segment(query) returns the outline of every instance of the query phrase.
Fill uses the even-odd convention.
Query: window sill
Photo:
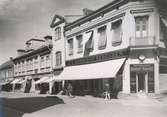
[[[63,69],[63,66],[59,65],[61,66],[56,66],[52,69],[55,71],[55,70],[59,70]]]
[[[114,41],[116,42],[112,42],[112,46],[115,46],[113,47],[121,45],[122,41]]]
[[[104,50],[106,48],[106,44],[105,46],[100,46],[99,45],[98,50]]]
[[[83,50],[78,50],[77,52],[78,54],[83,53]]]

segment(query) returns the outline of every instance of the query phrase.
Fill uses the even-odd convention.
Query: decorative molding
[[[92,20],[93,19],[94,19],[107,13],[113,10],[118,8],[123,5],[127,4],[129,1],[127,0],[116,0],[106,5],[101,8],[100,8],[93,12],[88,15],[86,15],[86,16],[79,19],[68,25],[66,25],[65,29],[66,31],[76,27],[77,26],[85,23]]]
[[[65,20],[64,17],[60,16],[60,15],[55,15],[51,23],[50,26],[52,28],[56,27],[57,25],[59,25],[65,22]],[[56,22],[56,19],[59,19],[59,21],[58,22]],[[56,23],[55,23],[56,22]]]
[[[125,16],[125,12],[120,14],[119,14],[111,18],[107,19],[104,21],[97,23],[96,24],[91,26],[87,28],[84,28],[84,29],[72,34],[67,36],[67,38],[70,38],[76,35],[78,35],[82,33],[92,29],[103,25],[107,23],[115,20]]]
[[[114,51],[106,53],[95,55],[90,56],[76,59],[66,61],[66,66],[71,66],[80,65],[93,63],[106,61],[114,59],[124,58],[128,56],[129,54],[129,49],[121,49],[123,50]]]
[[[133,14],[144,13],[153,12],[154,10],[154,8],[150,8],[148,9],[143,9],[131,10],[130,13]]]

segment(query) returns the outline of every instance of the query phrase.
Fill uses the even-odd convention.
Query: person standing
[[[105,86],[105,93],[104,91],[105,95],[105,98],[106,100],[110,100],[111,99],[110,96],[110,88],[108,83],[106,83]]]
[[[73,92],[73,88],[71,83],[68,83],[67,90],[68,93],[67,93],[69,97],[73,97],[72,92]]]

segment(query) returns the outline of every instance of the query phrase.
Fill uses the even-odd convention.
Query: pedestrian
[[[110,96],[110,88],[108,83],[106,83],[105,86],[105,90],[104,95],[105,93],[105,98],[106,100],[110,100],[111,99]]]
[[[67,95],[72,98],[73,97],[72,92],[73,92],[73,88],[71,83],[68,83],[67,90]]]

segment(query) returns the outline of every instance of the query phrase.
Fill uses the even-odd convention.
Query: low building
[[[100,95],[104,92],[106,83],[110,85],[110,89],[113,93],[121,90],[124,93],[134,93],[143,92],[147,94],[152,93],[159,93],[162,89],[166,89],[165,85],[167,82],[167,51],[166,46],[167,14],[166,16],[167,10],[165,7],[166,2],[160,3],[154,0],[114,0],[114,1],[96,10],[91,12],[76,20],[70,23],[67,23],[64,17],[56,15],[53,20],[51,26],[53,30],[53,55],[56,60],[55,65],[61,66],[62,70],[60,74],[55,76],[55,80],[64,80],[73,84],[75,93],[80,92],[86,94]],[[55,69],[60,68],[56,66]]]

